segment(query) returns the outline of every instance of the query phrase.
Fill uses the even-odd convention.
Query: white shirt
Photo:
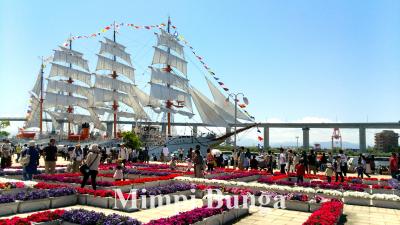
[[[284,153],[280,153],[279,158],[279,163],[282,164],[286,164],[286,154]]]
[[[118,158],[119,158],[123,160],[128,160],[129,158],[129,154],[127,148],[121,148],[119,152]]]
[[[169,155],[169,151],[168,147],[164,147],[162,150],[164,156],[168,156]]]

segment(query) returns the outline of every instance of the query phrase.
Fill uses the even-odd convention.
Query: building
[[[399,136],[399,134],[391,130],[383,130],[382,132],[378,133],[375,134],[375,149],[380,150],[378,151],[390,152],[398,148],[399,144],[398,142]]]

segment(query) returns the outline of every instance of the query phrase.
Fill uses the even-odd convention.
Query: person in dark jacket
[[[29,147],[26,149],[22,151],[21,156],[23,158],[27,155],[29,155],[29,163],[25,166],[23,168],[23,179],[26,180],[32,180],[33,174],[37,174],[37,168],[39,165],[39,152],[35,145],[35,143],[34,141],[30,141],[29,143]]]
[[[47,146],[43,149],[45,164],[45,173],[48,174],[54,174],[55,172],[56,163],[57,159],[57,148],[55,144],[55,139],[50,139],[50,142],[48,146]]]
[[[253,155],[253,157],[250,161],[250,168],[253,170],[258,170],[258,162],[255,155]]]

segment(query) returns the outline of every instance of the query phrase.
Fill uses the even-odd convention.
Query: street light
[[[228,102],[230,97],[234,99],[235,104],[234,121],[234,150],[236,153],[237,143],[236,145],[237,138],[236,140],[237,118],[237,106],[239,99],[238,101],[238,96],[241,95],[242,95],[243,101],[247,106],[249,103],[248,99],[245,97],[243,93],[239,93],[235,94],[234,93],[230,93],[227,97],[225,101]]]

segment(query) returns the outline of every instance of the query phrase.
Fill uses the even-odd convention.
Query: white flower
[[[343,196],[346,197],[364,198],[369,199],[367,198],[371,198],[371,195],[367,193],[363,192],[355,192],[351,191],[347,191],[345,192],[344,192]]]
[[[400,201],[400,197],[396,195],[390,194],[374,194],[371,197],[372,199],[381,200],[398,201]]]
[[[294,192],[310,193],[315,193],[315,189],[311,188],[298,187],[294,187],[290,190]]]
[[[342,192],[335,190],[334,190],[319,189],[315,192],[317,193],[321,193],[327,195],[336,196],[341,197],[342,196]]]

